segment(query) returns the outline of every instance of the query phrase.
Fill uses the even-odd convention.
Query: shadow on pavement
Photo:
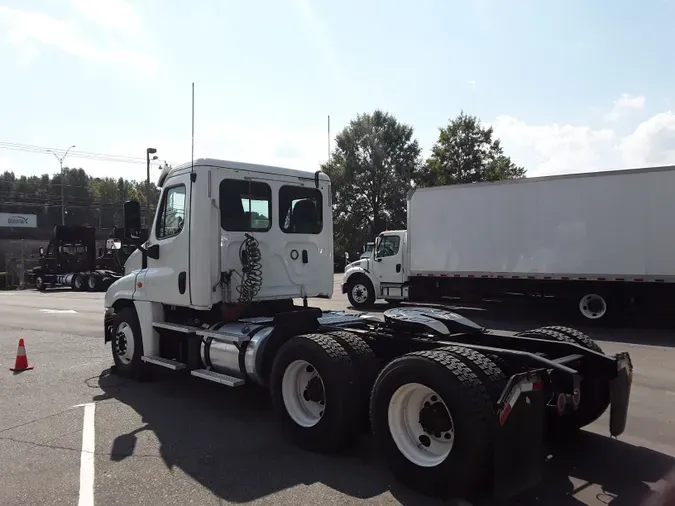
[[[137,383],[122,379],[109,370],[98,377],[98,386],[105,392],[94,401],[114,399],[129,406],[141,416],[144,426],[117,436],[110,451],[111,461],[122,461],[134,454],[137,434],[144,431],[152,431],[160,443],[160,456],[169,470],[177,467],[222,499],[236,503],[252,501],[298,485],[320,483],[354,498],[367,499],[389,492],[400,503],[406,505],[453,505],[453,502],[441,502],[419,495],[396,483],[377,454],[371,438],[366,434],[358,444],[336,455],[320,455],[302,451],[286,440],[277,428],[266,391],[252,387],[229,389],[195,379],[163,378],[163,371],[153,383]],[[571,444],[565,444],[546,465],[545,480],[539,487],[514,501],[499,503],[487,499],[476,502],[476,506],[499,504],[519,505],[576,505],[585,504],[570,495],[579,489],[576,480],[599,484],[612,506],[637,505],[650,491],[645,482],[656,482],[672,468],[675,462],[671,457],[643,448],[589,433],[584,433]],[[575,483],[568,476],[576,477]]]

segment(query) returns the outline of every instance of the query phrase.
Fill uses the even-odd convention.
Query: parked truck
[[[41,246],[39,265],[33,269],[33,280],[37,290],[44,291],[50,287],[69,287],[77,291],[103,291],[122,275],[125,261],[135,248],[123,236],[123,228],[116,228],[106,241],[106,245],[97,252],[96,247],[96,231],[94,227],[86,226],[58,226],[54,227],[46,252]]]
[[[655,168],[533,178],[486,183],[456,185],[413,190],[408,197],[408,230],[387,231],[378,235],[375,256],[351,263],[345,271],[342,288],[355,308],[369,308],[378,298],[390,301],[440,301],[451,296],[520,294],[530,296],[549,296],[565,302],[573,314],[586,323],[603,323],[631,306],[648,309],[671,304],[675,297],[675,203],[670,190],[675,187],[675,167]]]
[[[125,203],[125,236],[139,245],[126,262],[124,277],[114,282],[105,294],[104,340],[110,342],[117,375],[142,380],[156,367],[232,387],[256,385],[270,390],[272,409],[287,436],[299,446],[311,451],[330,452],[355,442],[363,431],[370,429],[396,479],[424,493],[441,496],[465,496],[490,482],[496,496],[512,496],[538,483],[543,469],[545,438],[575,431],[597,420],[609,407],[611,435],[618,436],[625,428],[633,368],[628,353],[605,354],[589,336],[568,327],[534,329],[517,335],[488,329],[442,307],[402,307],[389,309],[382,317],[324,311],[310,306],[308,298],[330,298],[333,293],[333,248],[330,180],[325,174],[211,159],[202,159],[164,170],[159,178],[160,200],[148,240],[139,238],[140,210],[138,202]],[[213,437],[240,437],[232,434],[217,434]]]

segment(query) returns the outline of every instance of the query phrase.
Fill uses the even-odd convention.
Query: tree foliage
[[[509,157],[504,155],[500,141],[493,138],[493,128],[483,126],[477,117],[468,115],[463,112],[444,128],[440,129],[439,137],[435,145],[418,182],[422,186],[448,185],[521,178],[525,177],[525,169],[514,164]]]
[[[122,225],[124,202],[131,199],[138,200],[144,210],[147,206],[147,198],[145,182],[128,181],[122,178],[95,178],[90,176],[82,169],[64,168],[64,195],[66,224],[86,224],[103,228],[111,228]],[[17,176],[12,172],[6,171],[0,177],[0,212],[32,214],[36,214],[39,227],[49,228],[61,223],[61,174],[36,176]],[[152,209],[156,208],[159,192],[155,185],[151,183],[151,201]]]
[[[393,116],[377,109],[371,114],[360,114],[336,136],[336,146],[333,152],[330,165],[325,165],[321,168],[330,176],[333,184],[334,238],[336,255],[346,251],[353,254],[362,251],[363,244],[385,229],[404,228],[406,223],[406,194],[411,189],[413,180],[419,176],[421,147],[413,137],[413,128],[401,123]]]

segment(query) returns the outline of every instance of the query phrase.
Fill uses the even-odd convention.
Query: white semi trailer
[[[408,197],[408,231],[387,231],[379,235],[374,256],[350,264],[345,271],[343,285],[352,305],[358,308],[368,307],[377,299],[396,301],[439,301],[446,297],[481,294],[516,294],[552,296],[565,301],[580,319],[588,323],[602,323],[633,305],[644,309],[673,304],[675,300],[675,200],[671,195],[675,186],[675,167],[661,167],[427,188],[414,191]]]
[[[385,312],[384,319],[343,313],[329,313],[308,306],[308,298],[333,296],[333,250],[330,181],[325,174],[200,158],[193,163],[165,169],[159,178],[160,201],[149,237],[127,261],[124,275],[105,292],[105,342],[110,342],[116,373],[140,380],[155,366],[236,388],[251,384],[270,389],[273,411],[286,433],[298,445],[311,451],[332,451],[356,441],[360,432],[370,428],[396,478],[426,494],[465,496],[491,479],[495,496],[511,496],[537,483],[542,471],[544,436],[573,431],[594,421],[610,407],[610,434],[619,436],[625,427],[633,368],[628,354],[606,355],[588,336],[564,327],[536,329],[516,336],[483,328],[451,311],[430,307],[396,308]],[[125,236],[133,241],[141,227],[138,202],[125,204]]]

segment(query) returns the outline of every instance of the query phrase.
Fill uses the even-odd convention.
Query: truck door
[[[402,251],[401,236],[397,234],[382,234],[376,248],[374,259],[374,265],[373,270],[380,283],[402,283],[404,279]]]
[[[191,304],[190,296],[189,269],[189,254],[190,198],[191,184],[188,173],[168,179],[163,189],[153,228],[149,238],[145,244],[146,250],[155,247],[158,258],[148,257],[147,269],[143,269],[136,280],[142,282],[142,288],[137,289],[138,298],[170,305],[187,306]]]

